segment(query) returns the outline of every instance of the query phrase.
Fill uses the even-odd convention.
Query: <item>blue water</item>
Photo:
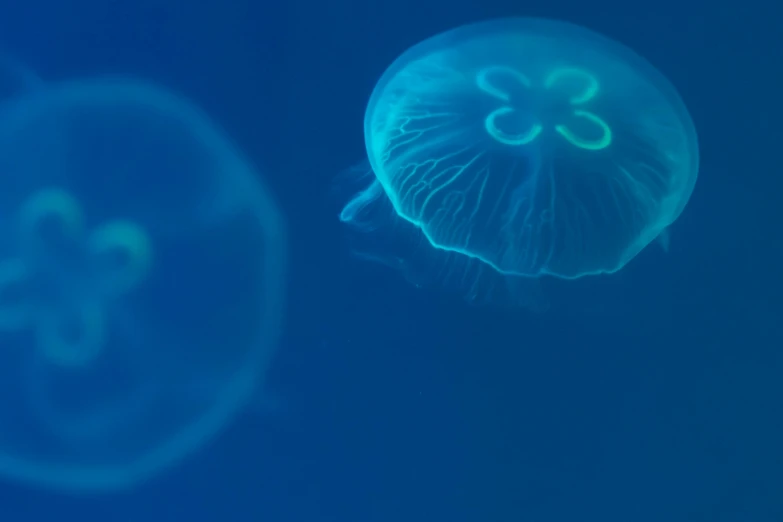
[[[0,0],[0,44],[51,79],[101,73],[139,74],[183,93],[204,107],[249,156],[275,192],[288,221],[291,251],[285,333],[267,386],[277,401],[275,409],[253,408],[215,440],[178,467],[128,493],[76,497],[0,481],[0,520],[12,522],[64,521],[351,522],[573,522],[782,522],[783,516],[783,255],[780,159],[781,83],[774,64],[783,62],[782,8],[764,0],[722,4],[698,0],[620,1],[403,0],[379,2],[363,0],[192,1],[174,0]],[[542,315],[466,307],[461,301],[404,284],[395,272],[349,257],[337,217],[339,205],[329,197],[332,177],[363,155],[361,124],[364,106],[376,79],[397,55],[423,38],[471,21],[511,15],[555,17],[590,27],[625,43],[655,64],[679,88],[699,130],[702,164],[694,196],[674,227],[669,254],[650,248],[615,278],[582,284],[567,307]]]

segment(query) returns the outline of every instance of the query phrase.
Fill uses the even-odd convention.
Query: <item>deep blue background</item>
[[[0,482],[0,520],[14,522],[61,520],[98,521],[440,522],[583,521],[620,522],[782,522],[783,518],[783,183],[781,176],[783,60],[782,8],[769,0],[721,1],[523,0],[0,0],[0,43],[51,79],[98,73],[134,73],[179,90],[205,107],[255,162],[276,193],[289,221],[292,250],[286,332],[269,386],[285,405],[272,416],[249,414],[189,462],[130,494],[74,499]],[[507,15],[557,17],[592,28],[624,42],[654,63],[680,90],[699,129],[702,158],[700,177],[690,205],[673,229],[669,255],[650,248],[617,277],[577,287],[568,306],[541,316],[467,308],[457,301],[404,285],[396,274],[348,258],[328,190],[334,174],[362,158],[362,112],[375,80],[396,55],[421,39],[463,23]]]

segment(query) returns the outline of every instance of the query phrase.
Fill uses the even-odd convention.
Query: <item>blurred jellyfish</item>
[[[0,397],[0,475],[41,485],[84,492],[131,487],[194,452],[233,418],[262,384],[275,347],[281,319],[286,246],[282,218],[258,174],[197,107],[153,85],[124,80],[87,80],[51,86],[12,105],[0,119]],[[55,147],[38,137],[57,128],[59,139]]]
[[[464,26],[429,39],[406,51],[386,70],[374,89],[365,114],[364,133],[369,163],[352,170],[341,181],[359,186],[339,217],[353,229],[359,255],[418,274],[431,273],[434,280],[456,289],[472,301],[495,300],[498,296],[534,308],[543,305],[537,282],[543,276],[567,279],[618,271],[658,236],[667,245],[666,228],[681,214],[693,190],[698,170],[698,149],[695,128],[679,94],[659,72],[631,50],[594,32],[566,23],[536,19],[506,19]]]

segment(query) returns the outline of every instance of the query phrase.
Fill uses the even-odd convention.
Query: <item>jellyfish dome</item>
[[[378,230],[380,218],[404,220],[403,230],[422,235],[432,249],[470,258],[503,277],[535,279],[545,275],[566,279],[618,271],[680,216],[693,190],[698,170],[698,151],[695,127],[677,91],[652,65],[626,47],[589,30],[563,22],[522,18],[490,21],[461,27],[428,39],[405,52],[386,70],[374,89],[365,114],[364,131],[367,156],[374,179],[347,204],[340,218],[365,230]],[[390,205],[392,213],[373,213],[371,205]]]
[[[0,425],[0,474],[3,478],[81,492],[132,487],[195,451],[231,420],[261,385],[274,350],[281,318],[285,246],[282,218],[257,172],[200,110],[179,97],[153,85],[133,80],[91,80],[51,85],[12,104],[0,117]]]

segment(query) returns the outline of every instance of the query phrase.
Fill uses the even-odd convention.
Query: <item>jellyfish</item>
[[[0,117],[0,409],[0,476],[45,487],[80,493],[131,488],[175,465],[217,435],[262,388],[281,324],[286,249],[284,220],[257,171],[201,110],[178,95],[142,80],[91,78],[51,85],[12,104]],[[59,137],[41,141],[40,135]]]
[[[471,301],[512,297],[514,302],[535,307],[543,302],[539,281],[544,278],[567,280],[619,271],[657,237],[667,246],[667,229],[682,212],[692,193],[698,173],[698,148],[695,127],[677,91],[659,71],[629,48],[585,28],[558,21],[520,18],[483,22],[454,29],[417,44],[396,59],[377,82],[365,111],[364,130],[367,161],[338,178],[353,193],[339,216],[352,232],[353,248],[365,259],[380,260],[407,273],[431,274],[430,280],[459,291]]]

